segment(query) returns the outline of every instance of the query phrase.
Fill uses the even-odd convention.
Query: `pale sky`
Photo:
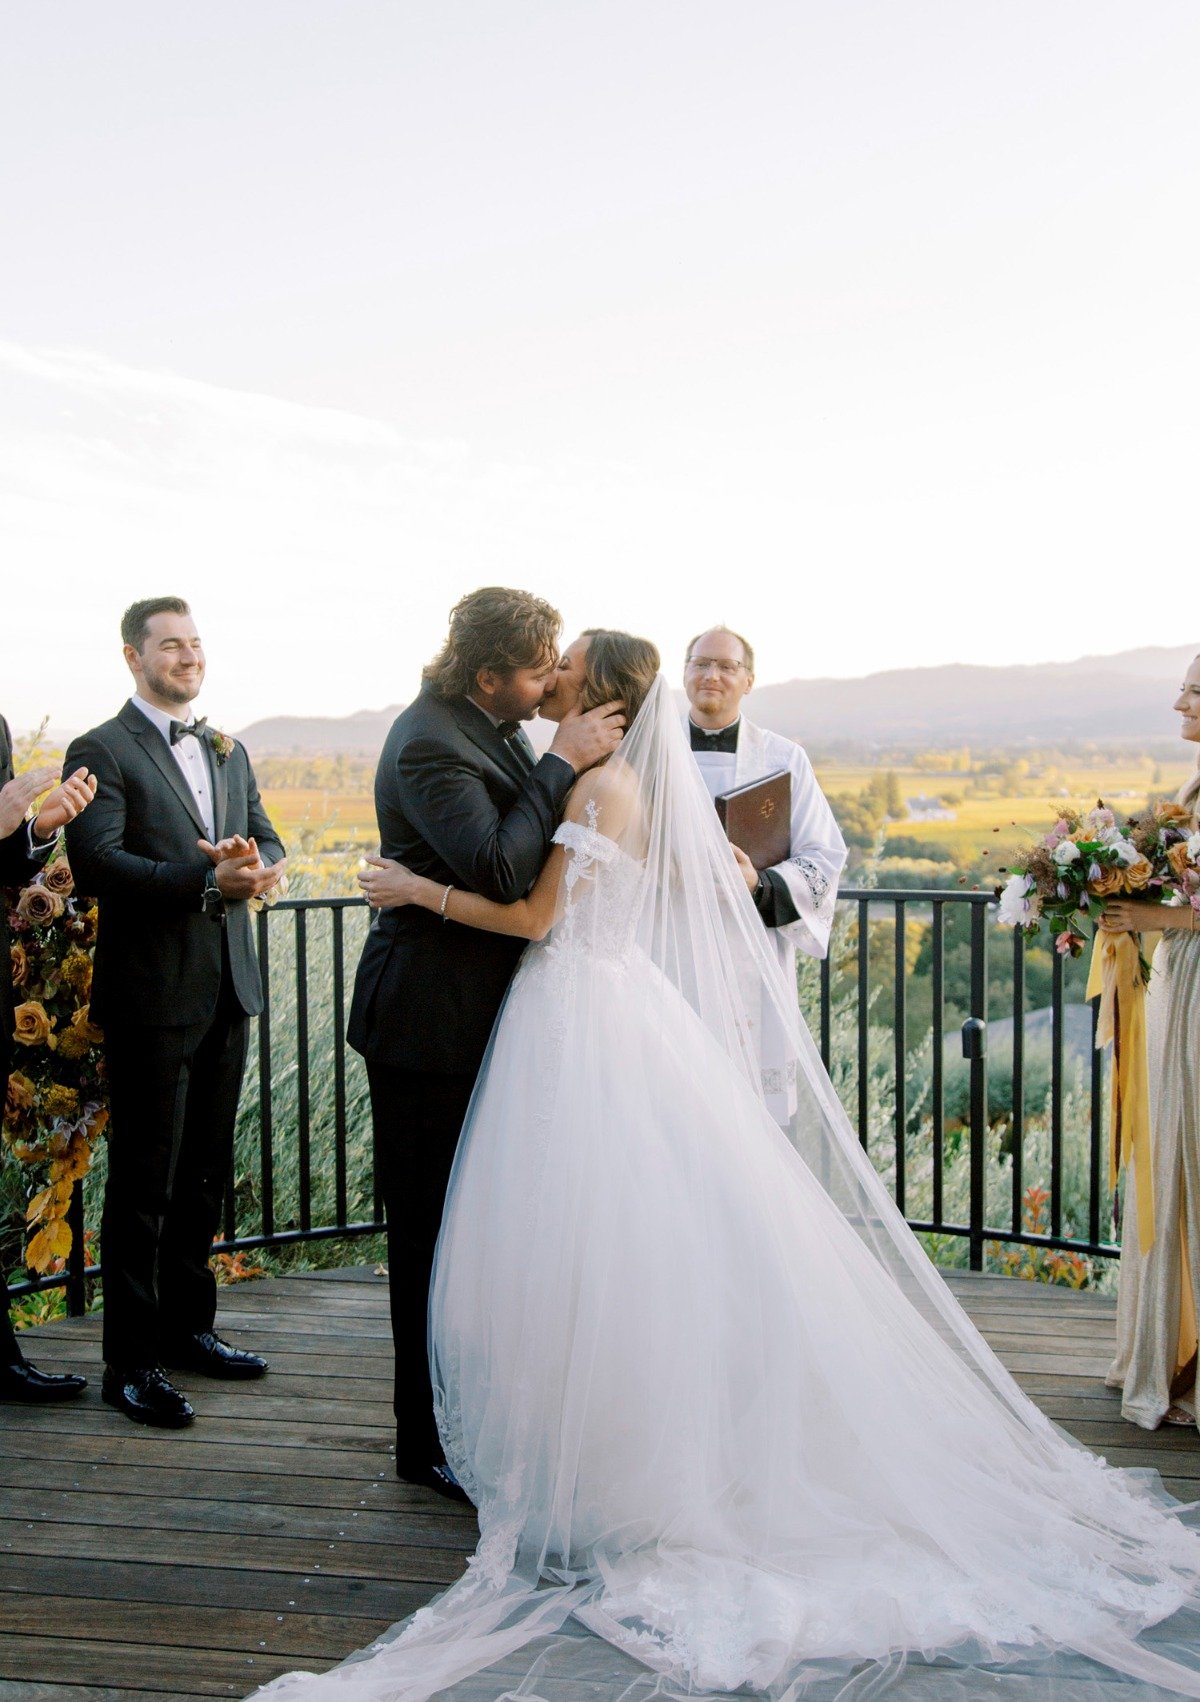
[[[760,682],[947,661],[1029,661],[1200,639],[1196,607],[1200,256],[1200,7],[1192,0],[590,0],[1,0],[0,518],[5,551],[0,707],[15,724],[77,728],[111,715],[127,690],[116,624],[133,597],[168,592],[190,598],[210,654],[203,709],[228,728],[277,712],[337,714],[407,699],[459,593],[484,583],[520,584],[557,602],[569,626],[620,625],[657,640],[673,667],[693,630],[723,618],[757,643]]]

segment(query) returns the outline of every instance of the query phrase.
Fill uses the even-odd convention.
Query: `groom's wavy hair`
[[[423,670],[423,679],[444,699],[464,698],[475,688],[478,673],[486,668],[506,677],[521,668],[536,667],[557,656],[563,618],[548,602],[522,591],[499,587],[484,587],[465,596],[451,610],[449,634],[440,652]]]
[[[620,631],[605,629],[586,629],[582,636],[590,640],[584,659],[584,682],[581,693],[580,709],[586,711],[608,702],[621,701],[624,705],[627,729],[632,724],[661,669],[660,652],[651,641]]]
[[[127,608],[122,617],[120,628],[122,643],[133,647],[140,655],[149,634],[149,621],[155,614],[168,613],[187,617],[192,613],[187,602],[179,597],[158,597],[134,602]]]

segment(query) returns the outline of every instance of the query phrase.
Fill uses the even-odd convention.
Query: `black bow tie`
[[[727,727],[714,731],[699,728],[689,717],[690,741],[692,750],[724,754],[737,754],[740,720]]]
[[[170,740],[172,747],[185,737],[194,735],[199,741],[207,728],[207,718],[203,717],[188,723],[173,719],[170,724]]]
[[[509,741],[516,739],[521,730],[521,722],[515,721],[501,721],[496,724],[496,730],[501,737]]]

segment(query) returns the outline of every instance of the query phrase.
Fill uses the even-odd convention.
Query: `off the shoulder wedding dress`
[[[958,1307],[900,1217],[853,1136],[768,947],[660,680],[625,742],[610,796],[558,830],[567,857],[561,920],[520,961],[475,1091],[448,1196],[431,1301],[431,1348],[445,1453],[479,1507],[481,1540],[464,1578],[381,1642],[325,1676],[288,1675],[261,1693],[274,1701],[414,1702],[432,1695],[643,1699],[755,1691],[780,1699],[876,1693],[976,1697],[1002,1684],[1021,1697],[1110,1697],[1121,1677],[1200,1697],[1200,1650],[1189,1644],[1200,1595],[1200,1542],[1149,1476],[1112,1471],[1061,1434],[1019,1390]],[[791,1141],[763,1103],[755,1035],[767,1015],[792,1035],[799,1108]]]

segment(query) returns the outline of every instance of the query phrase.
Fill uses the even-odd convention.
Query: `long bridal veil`
[[[611,764],[578,788],[559,833],[564,872],[559,918],[548,937],[525,952],[490,1041],[452,1174],[431,1298],[431,1351],[444,1447],[479,1508],[481,1541],[463,1579],[370,1649],[319,1679],[290,1674],[263,1695],[411,1702],[430,1696],[617,1699],[761,1692],[785,1702],[801,1696],[864,1695],[895,1681],[905,1694],[976,1697],[1002,1673],[1032,1696],[1108,1696],[1120,1678],[1200,1697],[1200,1653],[1188,1638],[1200,1597],[1200,1543],[1149,1475],[1110,1471],[1060,1433],[1021,1392],[955,1302],[905,1224],[851,1131],[737,870],[660,678]],[[771,1031],[770,1062],[794,1083],[797,1107],[790,1141],[765,1106],[761,1037]]]

